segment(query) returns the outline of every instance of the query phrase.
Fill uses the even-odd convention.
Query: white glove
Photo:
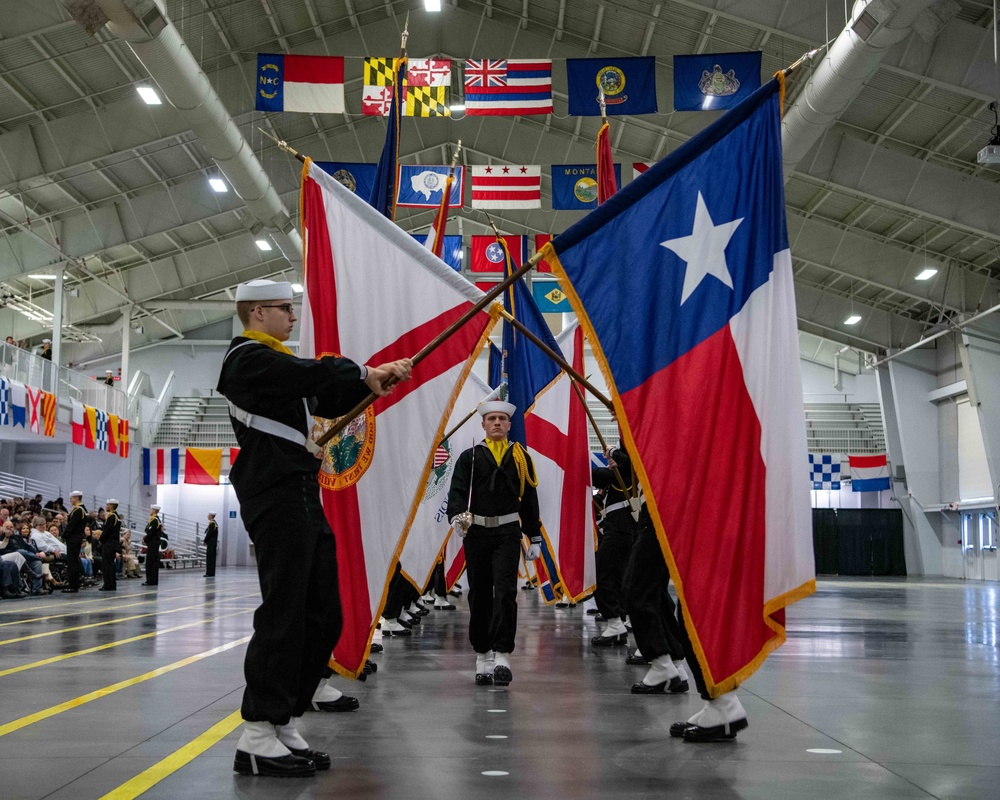
[[[460,537],[465,537],[472,523],[472,515],[469,511],[458,513],[453,520],[453,524]]]
[[[541,550],[541,545],[537,543],[533,543],[528,547],[525,558],[529,561],[533,561],[539,558]]]

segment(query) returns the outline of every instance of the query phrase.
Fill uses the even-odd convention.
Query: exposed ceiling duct
[[[853,7],[851,19],[785,115],[782,124],[782,137],[784,172],[786,182],[804,156],[841,115],[876,70],[884,54],[914,31],[926,40],[933,39],[947,20],[954,16],[956,5],[950,0],[857,0]]]
[[[296,267],[302,260],[301,238],[267,174],[179,33],[167,18],[161,0],[74,0],[67,8],[83,24],[81,14],[89,8],[98,7],[108,19],[107,30],[127,43],[170,102],[185,119],[246,205],[251,214],[267,229],[284,256]]]

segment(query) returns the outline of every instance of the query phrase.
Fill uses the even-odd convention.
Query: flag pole
[[[264,135],[273,140],[277,145],[279,149],[292,155],[301,163],[305,163],[307,159],[285,141],[278,138],[258,126],[258,130]]]
[[[411,358],[414,367],[428,356],[477,314],[488,306],[511,285],[530,271],[542,259],[539,252],[513,273],[492,289],[456,320]],[[316,445],[321,447],[345,428],[355,418],[362,413],[378,398],[372,392],[315,441]],[[382,385],[386,388],[390,388],[398,382],[393,376]]]

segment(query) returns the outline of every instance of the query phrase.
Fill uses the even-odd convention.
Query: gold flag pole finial
[[[406,58],[407,42],[409,33],[408,33],[409,11],[407,13],[404,24],[404,29],[401,35],[401,49],[400,58]]]

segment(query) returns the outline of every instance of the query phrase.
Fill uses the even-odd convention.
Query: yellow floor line
[[[106,608],[92,609],[82,612],[70,612],[40,617],[22,619],[9,622],[0,623],[0,628],[16,625],[33,623],[72,616],[78,616],[85,613],[104,613],[108,611],[117,611],[121,609],[133,607],[150,603],[157,602],[158,598],[155,597],[131,603],[116,605],[111,608]],[[228,597],[229,592],[214,592],[214,600]],[[169,598],[169,600],[184,599],[186,598]]]
[[[142,592],[114,594],[110,596],[97,598],[92,600],[55,602],[45,601],[34,598],[39,605],[43,604],[48,608],[59,608],[85,606],[100,603],[106,605],[117,600],[125,600],[148,595],[159,595],[185,592],[190,593],[190,587],[186,587],[168,590],[151,590]],[[0,616],[25,613],[24,607],[0,611]],[[55,594],[61,593],[57,590]]]
[[[44,659],[4,670],[0,670],[0,678],[16,673],[62,661],[71,658],[105,650],[168,633],[200,625],[206,625],[222,619],[252,613],[253,609],[247,609],[206,620],[202,620],[156,631],[93,647]]]
[[[243,722],[240,711],[235,711],[190,742],[130,780],[103,796],[99,800],[132,800],[138,797],[167,777],[183,767],[231,733]]]
[[[203,607],[217,602],[213,600],[203,603],[160,611],[155,611],[144,614],[118,618],[101,622],[66,628],[0,641],[0,646],[25,641],[81,630],[104,626],[121,622],[145,618],[152,616],[165,615]],[[227,598],[220,602],[228,602],[260,595],[257,593]]]
[[[81,706],[94,700],[103,698],[121,690],[131,687],[239,646],[249,641],[251,637],[247,636],[242,638],[142,674],[83,695],[76,698],[15,720],[0,726],[0,737],[19,730],[40,721]]]

